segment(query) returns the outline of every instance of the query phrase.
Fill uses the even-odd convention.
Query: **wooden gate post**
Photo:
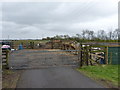
[[[80,58],[78,58],[80,62],[80,69],[83,65],[82,56],[82,44],[80,42],[78,53],[78,57]]]
[[[88,46],[86,44],[86,64],[88,67],[88,61],[89,57],[88,50]]]

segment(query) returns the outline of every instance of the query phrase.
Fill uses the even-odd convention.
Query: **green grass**
[[[89,77],[90,77],[99,81],[99,80],[102,81],[107,82],[105,83],[110,83],[114,86],[118,86],[118,65],[102,65],[100,66],[83,66],[82,68],[78,69],[79,71],[83,73]]]

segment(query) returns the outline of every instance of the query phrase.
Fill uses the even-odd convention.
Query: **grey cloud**
[[[17,23],[26,24],[35,24],[44,23],[67,23],[82,22],[86,22],[91,20],[95,20],[100,18],[102,17],[106,17],[111,15],[117,12],[116,11],[116,10],[108,4],[109,5],[107,5],[103,3],[92,3],[91,1],[91,4],[83,3],[56,3],[52,2],[48,3],[33,3],[27,2],[25,3],[3,3],[3,20],[8,21],[12,21]]]
[[[64,3],[66,2],[38,2],[22,2],[18,3],[12,2],[13,3],[6,2],[8,3],[2,3],[2,18],[3,22],[2,29],[3,30],[2,34],[3,38],[6,38],[9,34],[11,38],[35,38],[39,37],[39,38],[43,35],[41,34],[46,34],[43,36],[50,36],[58,34],[68,34],[72,35],[78,33],[80,33],[82,29],[91,29],[89,28],[99,29],[98,26],[101,27],[100,23],[102,22],[99,20],[103,20],[102,23],[104,27],[102,28],[104,29],[110,24],[112,24],[112,21],[111,23],[107,23],[111,20],[114,20],[113,24],[115,23],[116,25],[117,20],[113,18],[108,18],[117,14],[117,4],[118,3],[114,4],[110,2],[103,3],[105,2],[96,2],[92,1],[92,2],[70,3],[70,2]],[[106,20],[103,19],[107,18],[106,19]]]
[[[42,24],[30,25],[24,25],[24,26],[20,24],[18,24],[11,22],[3,22],[3,28],[2,37],[4,38],[8,37],[9,34],[10,38],[15,38],[13,37],[20,38],[34,38],[38,37],[40,38],[42,34],[46,34],[44,35],[48,36],[46,35],[51,36],[58,34],[68,34],[68,31],[70,35],[71,34],[73,33],[71,29],[69,27],[65,27],[69,25],[63,25],[65,26],[56,24],[55,25],[51,24],[47,25],[49,24],[44,24],[40,25]]]

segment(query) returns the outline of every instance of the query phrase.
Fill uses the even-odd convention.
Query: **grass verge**
[[[2,88],[16,88],[17,83],[20,76],[21,71],[9,70],[3,70],[2,77]]]
[[[116,88],[120,87],[118,83],[119,79],[118,78],[120,74],[118,71],[118,65],[102,65],[98,66],[83,66],[82,68],[76,69],[85,75],[99,82],[101,82],[108,87],[112,88]]]

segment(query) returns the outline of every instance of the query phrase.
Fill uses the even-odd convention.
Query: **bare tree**
[[[82,38],[85,39],[87,39],[85,37],[86,31],[84,29],[82,32]]]
[[[83,30],[82,33],[82,38],[85,39],[89,39],[89,30]]]
[[[70,36],[68,35],[64,35],[65,40],[66,39],[70,38]]]
[[[113,31],[113,35],[112,36],[114,40],[118,40],[116,39],[120,40],[120,29],[115,29],[115,31]]]
[[[88,30],[84,31],[87,32],[85,34],[87,35],[85,35],[88,40],[90,40],[90,31]]]
[[[92,39],[94,38],[94,31],[90,31],[88,32],[90,39]]]
[[[81,36],[80,34],[76,34],[77,38],[79,38],[80,40]]]
[[[106,34],[104,30],[99,30],[97,33],[97,38],[104,40],[106,40]]]
[[[108,39],[111,40],[112,40],[113,33],[114,32],[110,31],[108,33]]]

